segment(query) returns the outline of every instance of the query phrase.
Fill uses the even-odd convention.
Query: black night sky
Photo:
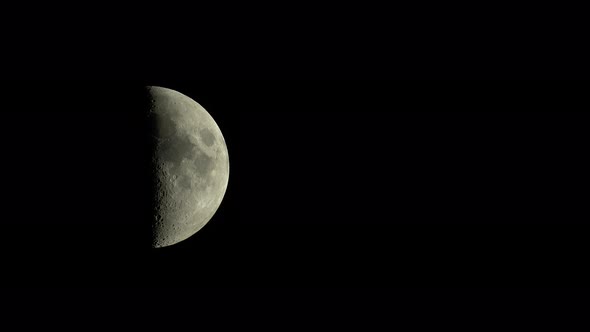
[[[589,277],[582,267],[588,253],[586,200],[588,167],[585,157],[588,143],[586,85],[580,83],[395,81],[202,81],[148,80],[140,82],[104,82],[70,81],[6,82],[1,98],[10,105],[3,110],[3,175],[4,207],[1,256],[3,284],[27,287],[232,287],[236,286],[291,287],[488,287],[585,286]],[[144,202],[149,192],[145,159],[144,125],[134,94],[144,84],[164,86],[185,93],[206,108],[222,129],[230,155],[230,181],[223,203],[210,223],[193,237],[172,247],[156,250],[147,247],[145,220],[150,217]]]
[[[572,3],[470,2],[349,2],[329,3],[187,2],[58,3],[10,2],[3,5],[0,72],[0,330],[5,331],[328,331],[587,331],[590,240],[589,196],[590,90],[585,9]],[[150,124],[145,118],[144,88],[147,84],[175,89],[200,103],[214,118],[226,139],[230,161],[229,185],[222,204],[207,225],[189,239],[168,248],[151,249],[152,183]]]

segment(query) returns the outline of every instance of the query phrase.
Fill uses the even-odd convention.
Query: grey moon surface
[[[221,204],[227,188],[229,177],[229,164],[228,151],[222,132],[210,114],[198,103],[185,95],[173,90],[161,87],[149,86],[148,90],[150,98],[150,114],[154,121],[155,149],[152,157],[155,168],[155,214],[152,223],[152,247],[156,248],[170,246],[187,239],[204,227],[212,218]]]

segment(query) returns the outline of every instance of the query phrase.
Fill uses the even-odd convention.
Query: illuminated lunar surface
[[[153,155],[153,162],[155,169],[155,213],[152,225],[152,246],[156,248],[173,245],[190,237],[200,230],[213,216],[221,204],[227,188],[229,176],[229,167],[228,150],[220,129],[209,113],[200,105],[190,98],[176,91],[160,87],[148,87],[150,98],[150,115],[154,123],[155,149]]]

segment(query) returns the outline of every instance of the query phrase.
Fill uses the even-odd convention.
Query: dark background
[[[467,81],[196,81],[155,79],[142,81],[65,81],[5,82],[2,91],[3,201],[1,263],[3,285],[10,287],[112,287],[165,288],[252,287],[585,287],[589,276],[584,267],[589,247],[586,205],[587,189],[587,82]],[[230,156],[230,181],[223,203],[208,225],[188,240],[161,250],[150,249],[146,222],[149,218],[149,145],[145,139],[147,125],[139,98],[142,84],[168,86],[196,100],[210,112],[225,136]]]
[[[585,286],[588,227],[583,224],[586,168],[584,162],[588,83],[556,81],[379,82],[361,81],[189,82],[185,79],[531,79],[588,79],[584,10],[571,6],[474,3],[399,3],[395,7],[353,3],[274,6],[252,3],[224,5],[219,11],[187,6],[122,4],[86,7],[52,3],[19,9],[8,3],[3,11],[1,79],[44,79],[48,81],[1,82],[2,189],[0,226],[0,319],[6,327],[12,317],[18,326],[38,324],[89,330],[99,327],[198,328],[210,316],[214,326],[272,326],[272,330],[308,330],[339,325],[362,331],[407,323],[409,330],[424,330],[425,325],[476,330],[529,327],[532,322],[559,331],[587,312],[587,296],[577,288],[567,296],[550,297],[547,288]],[[133,86],[155,84],[176,88],[201,102],[219,123],[228,142],[232,165],[227,196],[211,223],[191,239],[167,250],[145,250],[145,156],[140,148],[145,127],[133,110]],[[273,286],[394,287],[398,289],[309,289],[279,290]],[[268,290],[222,291],[219,286],[267,286]],[[496,287],[541,287],[530,292]],[[432,286],[469,288],[437,291]],[[141,82],[122,82],[117,79],[145,79]],[[55,291],[40,291],[38,287],[60,288]],[[490,287],[488,292],[471,287]]]

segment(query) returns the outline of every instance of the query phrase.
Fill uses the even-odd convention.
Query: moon
[[[163,87],[149,86],[149,115],[153,125],[152,135],[154,142],[152,157],[155,185],[155,209],[152,224],[152,248],[158,248],[173,245],[185,240],[195,234],[209,222],[220,206],[227,188],[229,176],[229,162],[227,146],[221,131],[217,124],[208,112],[194,100],[179,92]]]

